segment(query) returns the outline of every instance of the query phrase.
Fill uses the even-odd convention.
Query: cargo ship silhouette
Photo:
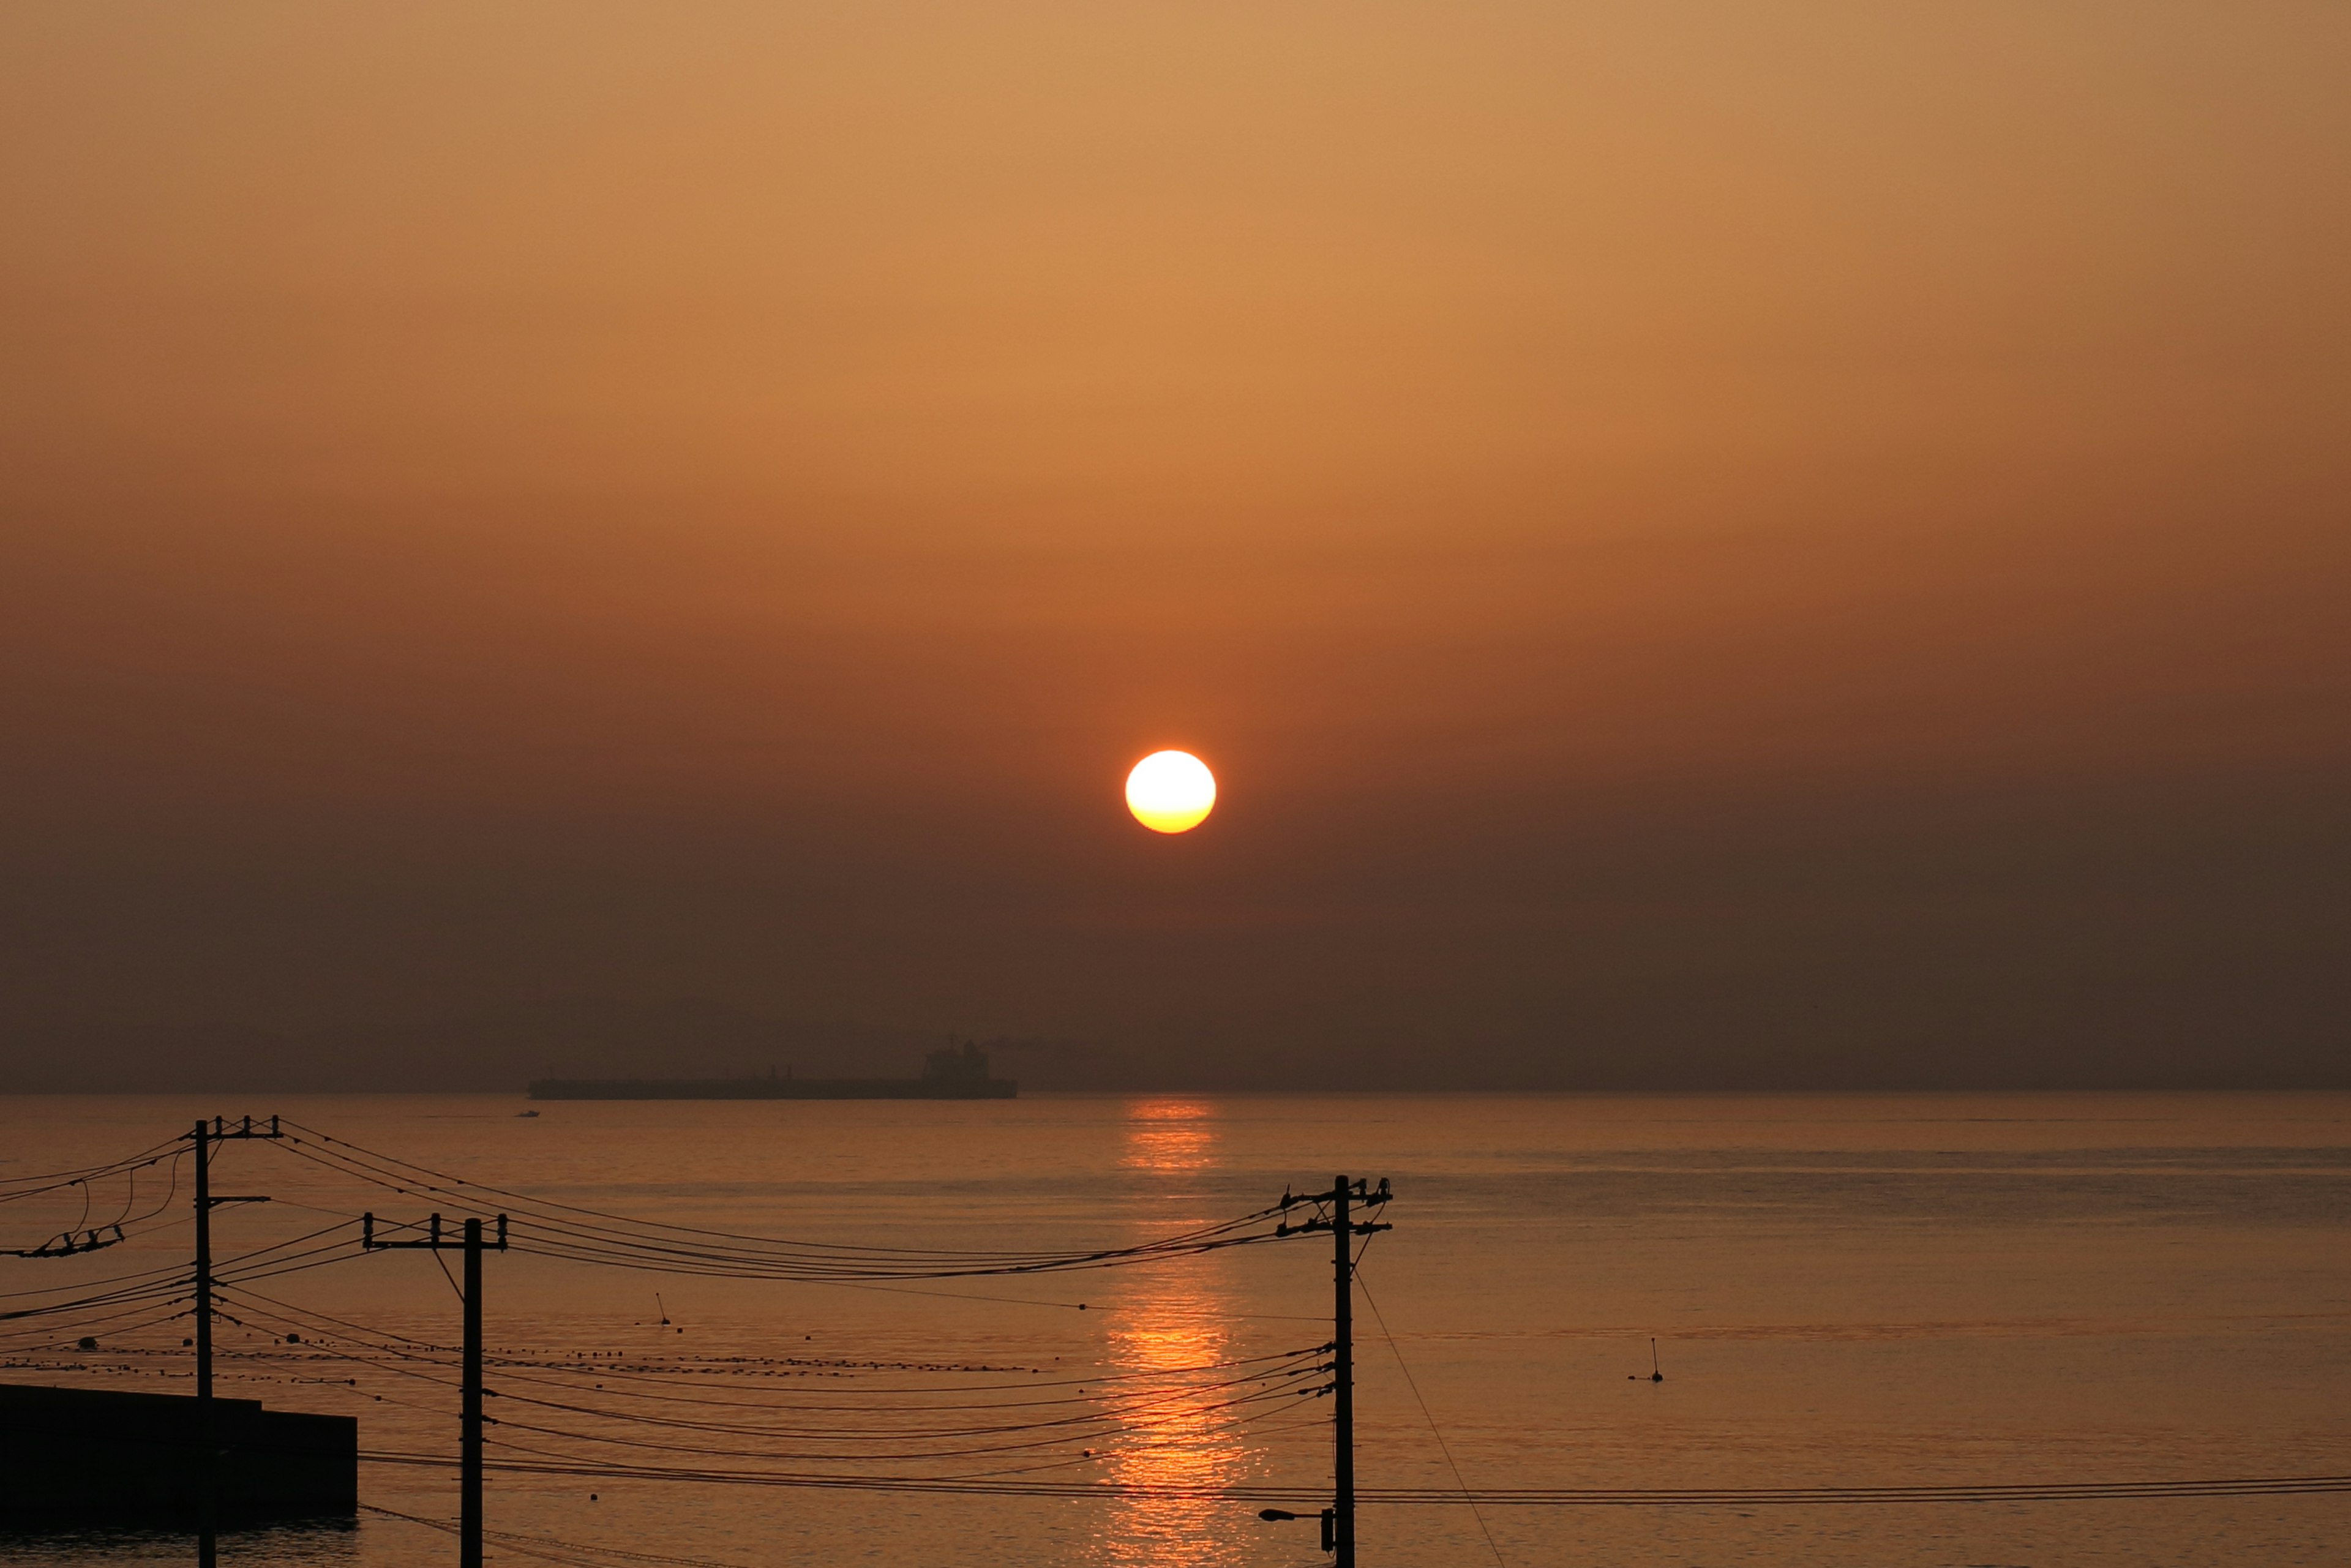
[[[914,1078],[799,1078],[789,1068],[763,1076],[715,1079],[540,1079],[528,1083],[528,1093],[532,1100],[746,1100],[1008,1099],[1017,1097],[1018,1082],[991,1077],[987,1055],[972,1040],[957,1048],[953,1044],[927,1054],[921,1076]]]

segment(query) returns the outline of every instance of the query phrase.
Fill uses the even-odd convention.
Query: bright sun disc
[[[1182,833],[1204,821],[1214,807],[1217,790],[1213,774],[1198,758],[1185,751],[1171,749],[1155,752],[1138,762],[1128,776],[1125,788],[1126,801],[1133,815],[1146,827],[1163,833]]]

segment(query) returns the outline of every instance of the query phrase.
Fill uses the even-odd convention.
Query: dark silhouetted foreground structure
[[[194,1523],[202,1514],[203,1455],[197,1399],[187,1396],[0,1384],[0,1524]],[[212,1404],[220,1449],[217,1476],[219,1517],[229,1522],[353,1514],[357,1506],[357,1421],[350,1417],[267,1411],[256,1401],[216,1398]]]

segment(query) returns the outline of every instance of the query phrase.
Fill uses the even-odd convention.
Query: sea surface
[[[234,1288],[219,1331],[221,1394],[360,1418],[364,1510],[354,1525],[230,1534],[223,1562],[398,1568],[454,1561],[456,1435],[455,1255],[359,1249],[357,1214],[393,1225],[494,1211],[411,1169],[405,1192],[319,1164],[320,1153],[360,1148],[595,1215],[617,1235],[637,1220],[835,1245],[1050,1252],[1121,1249],[1242,1216],[1345,1175],[1391,1182],[1390,1230],[1364,1244],[1356,1296],[1360,1479],[1384,1488],[1734,1488],[2170,1480],[2351,1473],[2351,1095],[1726,1095],[1722,1096],[1033,1096],[1008,1103],[547,1103],[484,1096],[0,1099],[0,1185],[154,1146],[202,1115],[283,1115],[308,1142],[225,1145],[214,1192],[271,1200],[220,1207],[214,1246],[225,1261],[273,1246],[302,1266]],[[517,1218],[511,1249],[484,1265],[495,1463],[487,1495],[492,1561],[609,1564],[1311,1564],[1322,1561],[1313,1523],[1259,1521],[1260,1496],[1318,1497],[1330,1483],[1330,1398],[1314,1393],[1333,1305],[1330,1239],[1319,1234],[1097,1271],[890,1285],[719,1277],[696,1242],[654,1270],[548,1256],[548,1228]],[[1364,1507],[1364,1564],[2253,1565],[2351,1563],[2351,1495],[1914,1504],[1468,1506],[1438,1500]],[[0,1310],[63,1300],[94,1281],[186,1266],[192,1235],[185,1160],[0,1207],[0,1251],[127,1218],[125,1244],[74,1259],[0,1259]],[[162,1299],[0,1322],[0,1380],[188,1392],[189,1324]],[[183,1536],[0,1537],[0,1563],[123,1565],[193,1560]],[[1004,1495],[1032,1480],[1247,1491],[1249,1499]],[[972,1494],[766,1484],[806,1477],[964,1478]]]

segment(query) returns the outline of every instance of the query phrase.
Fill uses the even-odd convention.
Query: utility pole
[[[461,1402],[461,1492],[460,1513],[461,1568],[481,1568],[483,1551],[483,1441],[482,1223],[478,1218],[468,1218],[464,1228],[463,1388]]]
[[[1347,1178],[1343,1175],[1333,1177],[1332,1218],[1334,1247],[1334,1511],[1332,1545],[1336,1568],[1355,1568],[1353,1430],[1352,1334],[1353,1241]]]
[[[430,1216],[422,1239],[380,1240],[375,1238],[375,1218],[371,1212],[363,1215],[363,1249],[423,1249],[439,1251],[454,1245],[462,1248],[463,1257],[460,1448],[461,1487],[459,1524],[460,1568],[484,1568],[483,1402],[482,1255],[486,1249],[507,1250],[508,1219],[503,1213],[496,1217],[496,1240],[486,1242],[483,1220],[471,1217],[464,1222],[461,1243],[445,1240],[441,1215]]]
[[[195,1121],[191,1136],[194,1160],[194,1227],[193,1309],[195,1330],[199,1500],[199,1568],[216,1568],[217,1558],[219,1448],[214,1399],[213,1330],[214,1301],[210,1214],[214,1206],[269,1201],[266,1197],[212,1197],[209,1179],[210,1145],[233,1139],[274,1139],[281,1136],[275,1115],[265,1129],[256,1129],[250,1115],[234,1129],[221,1118]]]
[[[1370,1209],[1383,1207],[1393,1196],[1386,1177],[1373,1190],[1363,1177],[1352,1182],[1341,1174],[1328,1192],[1300,1197],[1284,1194],[1283,1209],[1302,1202],[1326,1206],[1323,1213],[1300,1225],[1279,1224],[1277,1236],[1328,1230],[1333,1235],[1334,1499],[1332,1508],[1323,1514],[1323,1550],[1333,1554],[1335,1568],[1355,1568],[1355,1504],[1352,1327],[1353,1262],[1353,1239],[1393,1228],[1385,1223],[1353,1219],[1351,1203],[1358,1200]],[[1270,1519],[1294,1517],[1279,1511],[1268,1511],[1261,1516]]]
[[[216,1445],[214,1415],[212,1320],[212,1264],[210,1240],[209,1144],[211,1128],[201,1118],[193,1125],[195,1247],[193,1296],[200,1494],[199,1568],[217,1568]]]

